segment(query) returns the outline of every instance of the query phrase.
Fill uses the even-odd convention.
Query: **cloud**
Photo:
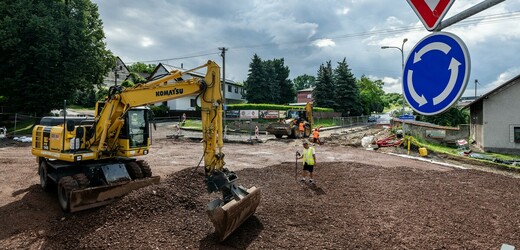
[[[334,41],[331,39],[318,39],[313,42],[313,46],[314,45],[321,48],[322,47],[334,47],[336,45]]]
[[[141,45],[144,47],[148,47],[154,44],[153,40],[152,39],[147,37],[143,37],[142,39],[141,37]]]
[[[485,94],[493,90],[506,82],[519,75],[520,75],[520,67],[513,67],[502,73],[498,75],[498,76],[495,80],[488,84],[487,84],[481,91],[477,91],[483,94]],[[478,90],[478,86],[477,85],[477,90]]]
[[[291,8],[292,4],[283,2],[273,1],[256,1],[254,8],[240,14],[235,19],[238,21],[236,27],[246,30],[257,32],[264,35],[263,40],[268,39],[280,47],[285,48],[294,48],[302,45],[317,33],[317,31],[319,24],[305,20],[301,20],[294,14],[294,10]]]
[[[351,10],[347,7],[343,7],[345,8],[338,9],[336,13],[339,15],[347,15],[350,11]]]
[[[397,93],[401,94],[402,92],[402,87],[400,78],[386,77],[381,78],[376,76],[370,75],[367,77],[371,80],[380,80],[384,83],[383,88],[384,92],[387,93]]]

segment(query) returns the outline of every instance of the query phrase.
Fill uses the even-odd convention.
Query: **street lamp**
[[[404,72],[404,51],[403,53],[404,44],[409,40],[406,38],[404,38],[402,44],[402,45],[400,48],[395,46],[382,46],[381,49],[387,49],[392,48],[397,49],[401,52],[402,66],[402,76]],[[402,115],[404,115],[405,107],[405,100],[404,91],[404,87],[403,85],[402,96],[403,100],[402,101]],[[402,80],[402,84],[404,84],[403,79]]]

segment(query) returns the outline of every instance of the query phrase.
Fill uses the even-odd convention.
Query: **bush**
[[[155,117],[167,116],[169,112],[169,109],[167,105],[161,104],[163,105],[157,106],[150,106],[150,108],[154,114]]]
[[[227,105],[227,110],[285,110],[298,109],[302,109],[305,107],[301,106],[277,105],[278,104],[254,104],[247,103],[243,104],[231,104]],[[334,110],[330,108],[327,108],[313,107],[313,111],[316,112],[334,112]]]

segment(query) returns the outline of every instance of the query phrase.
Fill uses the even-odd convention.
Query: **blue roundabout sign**
[[[458,101],[465,89],[468,82],[470,71],[470,56],[467,48],[460,38],[453,34],[445,32],[437,32],[427,36],[420,41],[413,49],[410,53],[406,61],[403,73],[403,92],[406,100],[412,108],[417,112],[424,115],[433,115],[441,113],[445,111]]]

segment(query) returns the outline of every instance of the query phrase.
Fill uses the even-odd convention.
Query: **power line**
[[[343,39],[361,37],[365,37],[375,35],[389,35],[402,33],[412,31],[420,31],[424,29],[422,26],[416,26],[412,27],[403,27],[392,29],[384,29],[347,34],[334,36],[316,38],[309,42],[314,42],[323,39]],[[520,11],[513,11],[513,12],[494,14],[484,16],[472,17],[453,25],[454,26],[458,26],[474,24],[480,22],[485,23],[489,23],[501,21],[506,21],[511,20],[520,19]],[[299,40],[283,43],[268,43],[264,44],[252,45],[229,47],[233,50],[255,48],[267,47],[283,45],[294,44],[308,43],[308,40]]]
[[[162,59],[158,59],[152,60],[144,61],[128,62],[128,64],[137,63],[137,62],[146,63],[158,62],[165,61],[176,60],[192,58],[200,57],[204,56],[220,54],[218,52],[214,52],[212,53],[198,54],[194,55],[178,57]]]
[[[229,50],[239,50],[257,48],[263,48],[283,45],[306,44],[304,43],[315,42],[324,39],[336,39],[336,40],[370,36],[375,35],[392,35],[412,31],[419,31],[424,30],[422,26],[409,27],[402,27],[391,29],[382,29],[334,36],[317,38],[310,41],[308,40],[298,40],[282,43],[268,43],[252,45],[242,45],[240,46],[228,47]],[[493,14],[473,17],[460,21],[452,26],[458,26],[469,25],[479,23],[492,23],[520,19],[520,11],[512,11],[512,12]],[[138,61],[144,63],[148,63],[186,59],[206,56],[211,55],[219,55],[221,52],[210,52],[211,50],[207,50],[198,52],[191,55],[161,59],[157,59],[144,61]],[[129,62],[128,64],[137,63],[135,62]]]

